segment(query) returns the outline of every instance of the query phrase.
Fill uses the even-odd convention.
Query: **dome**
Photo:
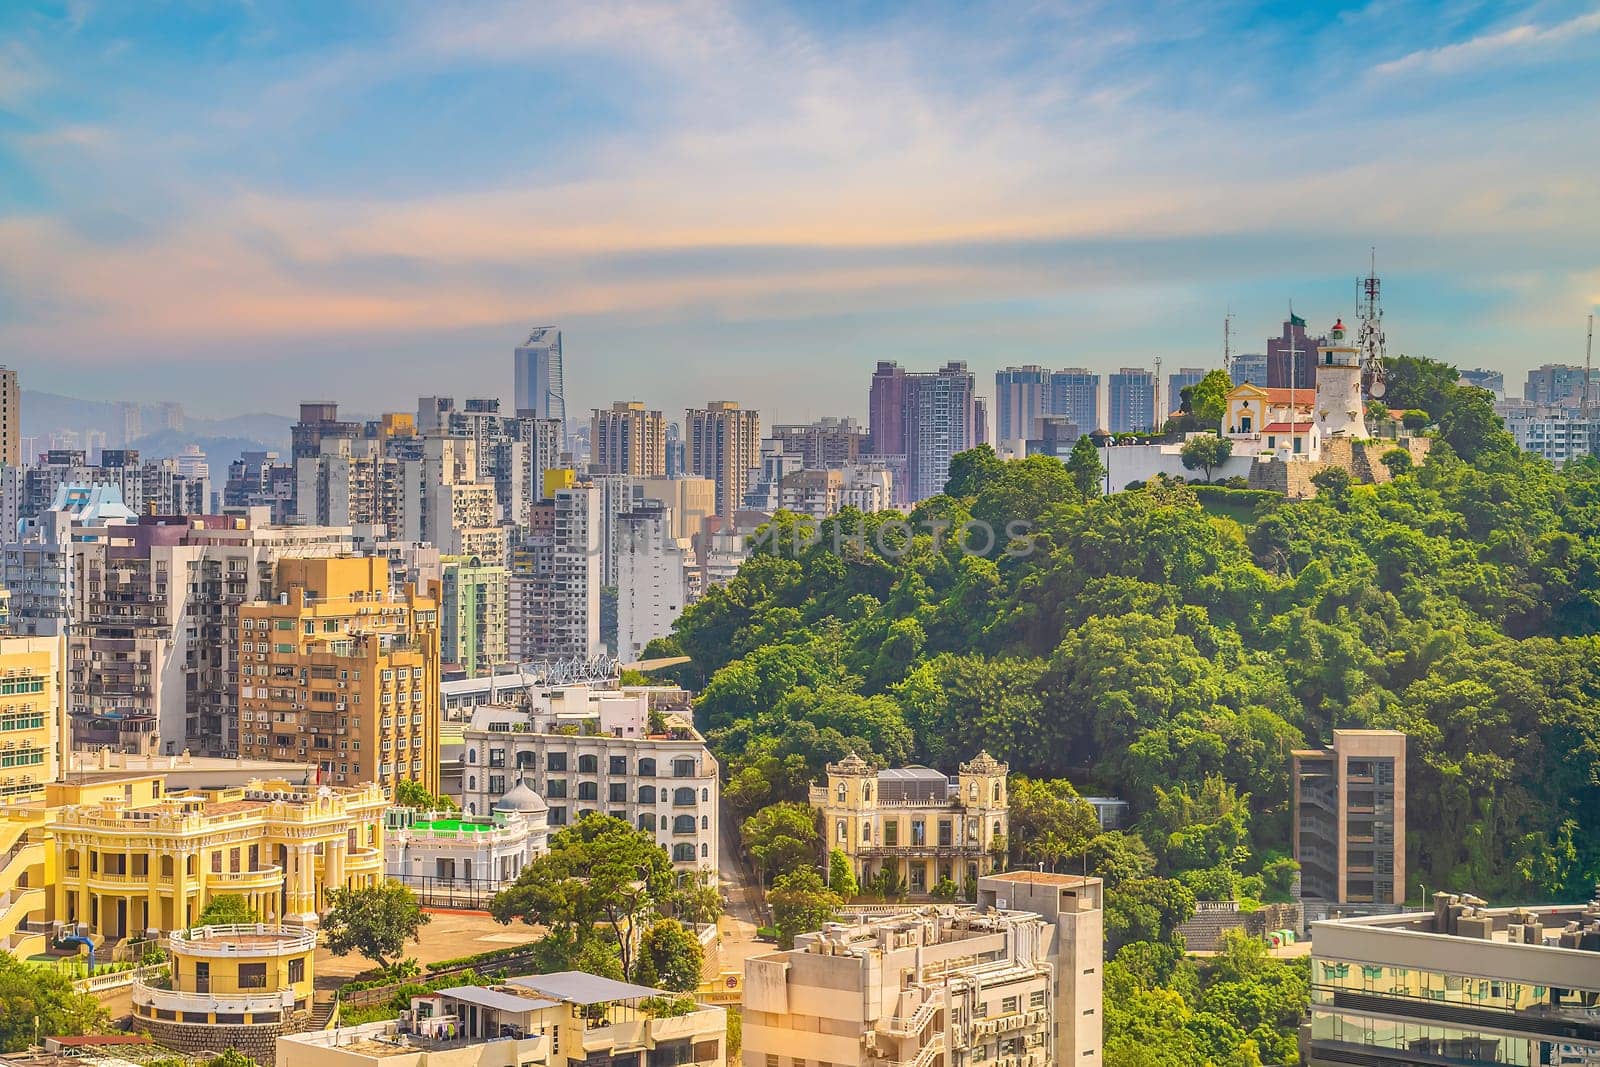
[[[519,780],[515,785],[492,805],[492,810],[515,812],[524,814],[543,813],[547,811],[548,807],[544,800],[527,784],[526,780]]]

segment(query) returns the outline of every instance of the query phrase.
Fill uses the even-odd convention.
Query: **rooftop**
[[[522,987],[564,1002],[586,1005],[620,1000],[624,1001],[657,997],[665,994],[659,989],[615,980],[579,971],[566,971],[509,979],[509,984]]]
[[[1097,878],[1088,878],[1078,875],[1026,870],[1014,870],[1000,873],[985,875],[983,879],[1020,883],[1074,887],[1085,886],[1101,880]]]

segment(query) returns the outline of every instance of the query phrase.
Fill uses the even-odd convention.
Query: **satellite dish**
[[[1371,383],[1369,389],[1369,394],[1372,399],[1382,399],[1386,393],[1386,383],[1383,378],[1377,377]]]

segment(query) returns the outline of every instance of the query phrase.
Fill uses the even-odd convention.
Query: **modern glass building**
[[[1593,1067],[1600,1062],[1600,900],[1583,905],[1530,908],[1487,908],[1475,897],[1436,893],[1433,911],[1313,923],[1311,1020],[1303,1036],[1307,1064],[1373,1067],[1404,1064],[1541,1067]]]

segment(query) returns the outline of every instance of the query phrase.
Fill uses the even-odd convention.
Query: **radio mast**
[[[1358,334],[1363,390],[1366,396],[1377,401],[1386,394],[1385,335],[1382,326],[1381,283],[1375,272],[1375,247],[1371,252],[1369,275],[1357,281],[1361,307],[1361,323]]]

